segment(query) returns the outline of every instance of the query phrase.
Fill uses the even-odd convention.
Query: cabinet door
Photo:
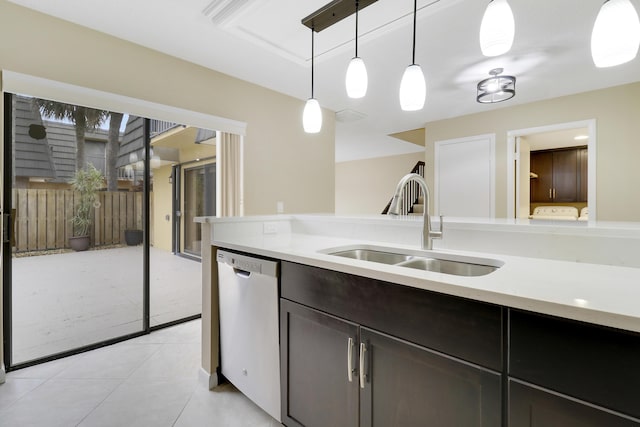
[[[552,393],[511,380],[509,380],[509,426],[516,427],[639,427],[640,423],[631,419],[599,408],[577,400],[567,398],[561,395]]]
[[[546,203],[552,201],[553,173],[553,156],[552,152],[531,152],[530,163],[530,170],[537,175],[537,178],[530,179],[530,198],[531,202]]]
[[[578,151],[579,180],[578,193],[578,202],[588,202],[588,148],[579,148]]]
[[[283,423],[288,426],[324,427],[331,426],[349,427],[358,425],[358,382],[357,372],[352,372],[352,380],[349,382],[349,369],[356,368],[358,327],[354,324],[286,300],[281,298],[281,333],[282,413]],[[352,366],[348,365],[349,344],[353,344],[353,353]]]
[[[578,182],[579,178],[578,157],[578,149],[570,149],[568,150],[559,150],[553,152],[553,189],[552,194],[554,203],[574,202],[578,200]]]
[[[361,327],[361,340],[365,350],[360,356],[363,362],[364,386],[361,390],[361,427],[421,426],[440,427],[460,426],[469,427],[479,426],[490,427],[501,425],[501,375],[392,337]]]

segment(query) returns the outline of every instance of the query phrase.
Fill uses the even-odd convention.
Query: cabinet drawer
[[[515,381],[509,380],[509,426],[516,427],[548,427],[552,426],[571,427],[640,427],[640,422],[586,403]]]
[[[516,378],[639,418],[640,412],[640,334],[574,321],[514,310],[510,310],[509,365],[509,375]]]
[[[406,340],[498,371],[502,370],[501,334],[502,330],[502,309],[498,306],[362,277],[283,261],[281,267],[281,297],[288,299],[352,321]]]

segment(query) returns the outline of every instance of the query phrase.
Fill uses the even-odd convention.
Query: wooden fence
[[[78,204],[79,193],[69,190],[14,189],[12,193],[13,201],[13,206],[16,210],[14,226],[15,233],[14,238],[16,252],[22,252],[69,248],[68,238],[73,236],[73,227],[70,221]],[[99,205],[94,208],[94,219],[90,234],[92,246],[110,245],[124,243],[124,229],[142,229],[142,212],[143,208],[141,192],[98,192]]]

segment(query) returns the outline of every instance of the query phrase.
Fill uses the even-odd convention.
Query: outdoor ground
[[[140,331],[142,327],[143,281],[143,257],[142,246],[126,246],[85,252],[71,252],[14,258],[12,266],[12,299],[13,305],[12,328],[12,363],[17,363],[126,334]],[[150,247],[150,310],[151,326],[188,316],[201,313],[201,263]]]

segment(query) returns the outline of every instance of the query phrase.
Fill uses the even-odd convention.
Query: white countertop
[[[381,216],[363,217],[348,217],[300,215],[233,218],[198,218],[199,222],[212,223],[212,245],[377,279],[399,284],[516,308],[640,332],[640,268],[627,266],[640,256],[640,228],[635,224],[603,224],[598,227],[555,226],[547,224],[526,228],[521,222],[505,221],[444,221],[445,240],[433,243],[436,250],[443,253],[488,258],[504,263],[502,267],[485,276],[469,277],[457,276],[346,258],[326,254],[328,249],[367,245],[385,249],[419,250],[421,218],[401,220]],[[447,232],[455,236],[454,243],[462,242],[464,236],[496,249],[490,252],[454,249],[447,242]],[[604,259],[604,263],[576,262],[573,252],[584,248],[585,242],[595,248],[606,247],[606,253],[593,255],[596,260]],[[564,259],[558,260],[535,256],[543,246],[551,245]],[[533,256],[521,256],[519,252],[530,254],[532,246],[536,246]],[[619,251],[611,250],[614,242]]]

